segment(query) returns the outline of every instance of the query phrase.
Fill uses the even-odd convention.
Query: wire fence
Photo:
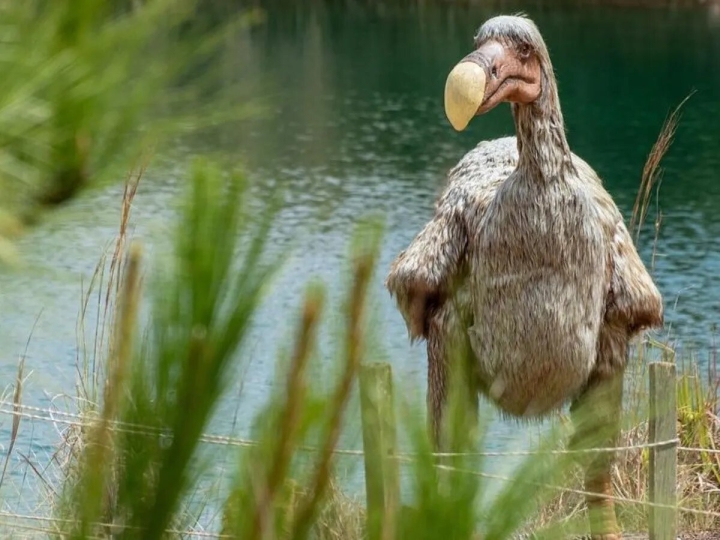
[[[56,535],[62,534],[63,529],[57,525],[72,525],[78,523],[71,520],[59,518],[15,513],[0,511],[0,518],[44,523],[48,526],[31,525],[26,523],[11,522],[5,521],[0,519],[0,526],[7,526],[37,532],[41,532]],[[165,533],[179,535],[186,537],[224,539],[234,538],[229,535],[199,530],[189,529],[171,529],[165,529]],[[96,529],[103,529],[117,533],[126,530],[140,530],[135,527],[112,523],[95,522],[91,524],[91,528]],[[91,539],[104,537],[92,536],[87,536]]]
[[[512,451],[445,452],[431,452],[432,457],[524,457],[536,455],[576,455],[624,452],[662,447],[680,444],[678,437],[668,440],[623,446],[604,447],[572,450],[568,449]],[[21,404],[0,400],[0,414],[33,420],[48,422],[85,429],[93,426],[93,417],[70,412]],[[111,420],[106,423],[111,431],[122,433],[150,436],[171,437],[171,432],[151,426],[141,425],[115,420]],[[250,448],[259,446],[259,441],[203,432],[198,439],[202,442],[208,444]],[[360,449],[349,449],[335,448],[332,453],[340,455],[363,457],[365,452]],[[677,446],[679,451],[720,454],[720,450]],[[419,457],[417,453],[397,452],[394,456],[400,459]],[[296,448],[304,452],[319,452],[319,447],[301,445]]]
[[[606,494],[588,491],[545,483],[527,481],[520,479],[494,474],[453,467],[440,464],[434,466],[439,469],[444,470],[477,476],[479,477],[529,485],[587,497],[591,496],[595,498],[603,499],[626,504],[642,505],[649,508],[654,508],[674,510],[687,513],[709,517],[720,518],[720,512],[688,508],[675,505],[670,505]]]
[[[679,437],[623,446],[576,450],[568,449],[508,451],[450,452],[436,452],[431,455],[436,458],[503,457],[545,455],[560,455],[631,452],[673,447],[679,452],[720,455],[720,449],[681,446]],[[716,519],[720,519],[720,512],[660,503],[615,495],[596,493],[574,488],[533,481],[463,468],[435,462],[433,466],[440,470],[505,482],[520,483],[564,493],[609,500],[624,504],[639,505],[649,508],[663,509]],[[84,429],[94,426],[96,419],[93,415],[76,413],[53,408],[45,408],[0,400],[0,415],[13,417],[15,421],[23,419]],[[0,511],[0,526],[13,530],[22,530],[28,533],[39,533],[57,536],[61,534],[62,526],[72,525],[73,521],[50,516]],[[171,432],[152,426],[135,424],[114,420],[108,422],[108,428],[115,432],[154,437],[171,437]],[[204,432],[199,439],[204,444],[246,448],[259,447],[260,441]],[[167,529],[166,533],[188,538],[202,538],[225,539],[231,536],[198,528],[190,529]],[[420,454],[395,451],[391,457],[400,463],[412,464]],[[93,523],[94,527],[108,531],[119,532],[131,528],[125,525],[112,523]],[[347,449],[339,448],[334,450],[334,454],[343,456],[366,457],[364,449]],[[321,449],[310,446],[299,446],[298,450],[305,452],[316,452]]]

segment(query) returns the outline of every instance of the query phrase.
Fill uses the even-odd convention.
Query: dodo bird
[[[393,263],[385,283],[405,321],[412,339],[426,339],[428,356],[428,418],[436,447],[442,447],[441,427],[450,384],[450,348],[464,342],[469,352],[467,383],[474,396],[486,395],[505,415],[523,420],[540,419],[569,403],[576,434],[606,431],[606,437],[591,444],[613,445],[619,430],[623,382],[630,340],[642,330],[663,325],[662,297],[639,256],[617,206],[592,168],[569,149],[553,68],[546,45],[536,25],[524,15],[494,17],[483,24],[475,37],[475,48],[451,70],[445,85],[445,112],[452,126],[461,132],[474,116],[486,113],[503,102],[510,102],[517,136],[481,142],[452,168],[431,219]],[[592,539],[615,540],[621,538],[612,502],[611,454],[599,452],[585,464],[585,490],[602,496],[587,496]],[[580,410],[589,410],[594,413],[581,419]]]

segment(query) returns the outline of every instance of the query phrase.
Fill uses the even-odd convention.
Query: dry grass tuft
[[[312,525],[311,536],[314,540],[362,540],[366,538],[365,531],[366,513],[363,501],[348,496],[341,489],[336,480],[331,480],[328,486],[325,499],[319,508]],[[292,519],[297,509],[298,501],[305,499],[310,494],[307,488],[304,488],[298,484],[292,484],[293,496],[291,500],[290,507],[286,510],[288,518]]]
[[[108,390],[114,386],[105,384],[106,368],[113,364],[106,364],[113,356],[108,349],[123,349],[121,356],[129,354],[121,336],[127,333],[125,329],[117,335],[106,336],[105,329],[109,327],[112,333],[118,327],[128,328],[129,324],[119,313],[113,313],[121,294],[123,278],[122,270],[125,265],[126,246],[128,241],[132,205],[145,170],[143,165],[137,172],[127,178],[123,193],[118,231],[112,249],[102,255],[87,287],[83,292],[77,328],[79,347],[75,365],[78,373],[77,394],[78,412],[91,420],[98,417],[98,408],[101,402],[100,389]],[[63,431],[62,440],[51,460],[60,467],[65,479],[76,479],[79,473],[80,457],[85,451],[90,435],[84,426],[70,426]],[[124,296],[132,305],[125,305],[124,313],[137,309],[137,290],[140,281],[136,260],[130,267],[127,275],[130,279],[128,294]],[[85,325],[93,297],[96,297],[96,320],[93,332],[94,340],[91,347],[85,342]],[[114,315],[116,319],[116,325],[108,324]]]
[[[701,449],[697,451],[679,451],[677,482],[679,507],[720,513],[720,455],[701,451],[720,449],[720,420],[717,416],[720,379],[703,382],[695,362],[686,362],[677,379],[678,397],[678,430],[681,447]],[[613,470],[614,494],[619,497],[643,501],[648,500],[648,483],[649,453],[646,449],[625,451],[618,454]],[[560,521],[568,522],[577,518],[584,519],[586,515],[584,498],[580,495],[562,492],[552,499],[537,516],[534,525],[544,525]],[[642,531],[647,529],[648,509],[640,504],[617,503],[616,508],[620,525],[627,531]],[[678,530],[684,533],[714,530],[720,530],[720,518],[680,512],[678,518]],[[648,443],[648,422],[644,420],[623,431],[617,446],[637,446]],[[629,404],[628,415],[633,419],[642,417],[647,408],[644,403],[638,401],[642,394],[636,393]],[[564,485],[571,489],[583,490],[581,470],[577,469],[569,474]]]
[[[643,169],[640,184],[632,212],[629,228],[630,233],[635,236],[635,242],[639,241],[641,230],[646,218],[654,186],[659,188],[662,177],[661,162],[671,145],[680,119],[680,113],[682,106],[692,97],[690,92],[672,112],[665,121],[658,137],[649,154]],[[656,222],[656,229],[660,226],[661,215]]]

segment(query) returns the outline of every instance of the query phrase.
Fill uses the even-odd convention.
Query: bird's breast
[[[471,247],[471,283],[474,323],[469,335],[485,386],[494,389],[493,400],[508,413],[520,416],[539,416],[557,408],[585,384],[596,362],[597,341],[602,317],[606,284],[606,244],[592,209],[583,206],[573,194],[560,194],[553,200],[522,199],[516,204],[491,208],[475,232]]]

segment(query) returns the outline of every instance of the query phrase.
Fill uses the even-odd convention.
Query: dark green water
[[[386,215],[387,229],[380,270],[374,285],[376,331],[408,398],[422,404],[426,366],[423,346],[409,346],[404,325],[381,284],[390,262],[426,222],[446,171],[478,141],[513,133],[509,109],[506,105],[475,121],[463,135],[450,130],[442,109],[442,90],[448,70],[470,50],[475,29],[493,13],[480,7],[429,7],[418,9],[315,8],[279,8],[270,12],[266,24],[230,43],[235,57],[225,68],[228,77],[241,79],[250,93],[267,101],[267,116],[178,148],[149,171],[135,205],[134,235],[157,247],[163,247],[174,215],[171,204],[181,188],[185,162],[195,152],[212,150],[243,161],[253,178],[253,193],[262,199],[282,190],[286,202],[274,235],[276,250],[295,247],[274,291],[261,312],[245,355],[252,359],[237,379],[238,396],[222,404],[215,431],[228,431],[239,403],[243,406],[235,435],[243,435],[253,410],[264,401],[272,384],[278,347],[289,334],[306,280],[319,276],[335,288],[345,282],[344,262],[353,225],[368,212]],[[720,299],[720,20],[707,10],[687,11],[569,8],[540,11],[525,7],[545,36],[555,65],[571,148],[597,170],[626,216],[630,214],[644,162],[667,114],[692,90],[697,91],[685,107],[674,145],[663,164],[665,171],[656,209],[662,211],[662,225],[654,256],[655,275],[666,301],[667,332],[683,346],[694,344],[702,362],[707,361]],[[35,318],[42,312],[28,349],[28,367],[33,371],[26,388],[26,402],[46,407],[61,394],[74,394],[76,347],[76,322],[82,279],[89,279],[102,249],[113,239],[118,219],[119,187],[93,192],[48,219],[21,241],[28,267],[22,272],[0,274],[0,341],[2,382],[9,384]],[[42,462],[53,450],[58,434],[50,425],[24,423],[18,446]],[[512,449],[524,444],[528,433],[498,422],[491,427],[493,449]],[[653,258],[651,229],[641,240],[641,252],[649,265]],[[328,334],[322,346],[327,363],[332,357],[332,339]],[[11,420],[2,416],[1,442],[5,445]],[[350,435],[347,446],[359,445],[359,437]]]

